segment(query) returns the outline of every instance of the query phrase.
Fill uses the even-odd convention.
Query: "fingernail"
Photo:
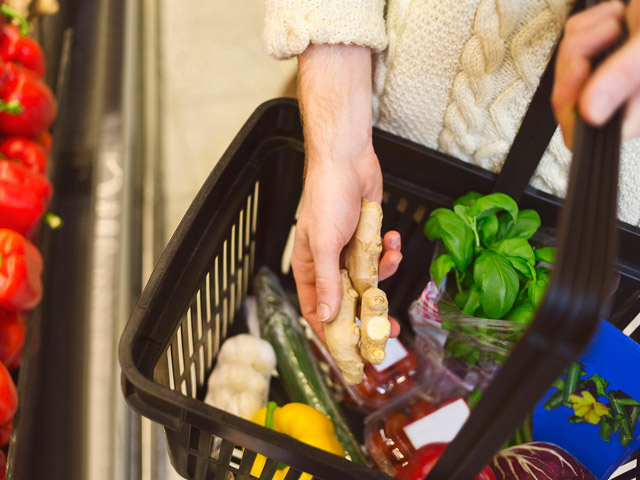
[[[323,303],[319,303],[317,307],[316,314],[318,320],[324,322],[325,322],[329,319],[330,313],[330,311],[329,306]]]
[[[401,237],[398,235],[394,236],[393,236],[390,242],[390,244],[391,248],[395,250],[399,250],[401,246]]]

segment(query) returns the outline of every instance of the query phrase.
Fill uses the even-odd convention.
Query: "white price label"
[[[385,370],[401,360],[407,356],[408,352],[401,342],[396,338],[390,338],[387,342],[385,350],[385,358],[383,362],[378,365],[373,365],[376,370],[380,372]]]
[[[466,421],[470,414],[470,410],[464,399],[459,399],[435,411],[430,414],[403,427],[405,433],[411,442],[415,449],[431,443],[447,443],[453,440]]]

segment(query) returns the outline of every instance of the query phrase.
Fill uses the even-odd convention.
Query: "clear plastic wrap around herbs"
[[[472,192],[456,200],[453,209],[438,208],[432,212],[424,228],[427,238],[438,243],[430,269],[431,281],[410,311],[413,326],[426,363],[424,370],[427,383],[440,382],[443,389],[443,378],[453,385],[471,392],[483,389],[527,328],[542,300],[550,277],[549,269],[555,259],[555,249],[551,247],[534,248],[529,241],[541,226],[540,216],[533,210],[519,210],[515,201],[506,195],[497,193],[484,196]]]

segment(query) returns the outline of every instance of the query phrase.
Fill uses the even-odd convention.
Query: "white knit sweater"
[[[311,43],[342,43],[369,46],[374,52],[374,121],[380,128],[496,172],[500,169],[570,10],[574,0],[387,0],[267,0],[265,39],[269,52],[277,58],[289,58],[302,52]],[[640,140],[631,140],[623,145],[620,184],[619,215],[622,220],[640,226]],[[558,130],[542,159],[532,183],[536,188],[564,197],[571,157]]]

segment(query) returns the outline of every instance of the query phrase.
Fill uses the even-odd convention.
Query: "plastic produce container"
[[[240,307],[256,268],[264,264],[282,275],[285,288],[295,291],[284,250],[289,239],[301,193],[304,162],[301,126],[296,101],[280,99],[265,103],[252,115],[203,185],[161,257],[123,333],[119,348],[124,396],[137,412],[164,425],[171,460],[178,473],[189,479],[225,479],[230,472],[238,478],[248,478],[257,452],[268,458],[262,478],[271,479],[280,462],[292,466],[286,479],[294,479],[302,471],[324,479],[389,478],[386,474],[346,461],[202,403],[208,378],[221,342],[229,335],[247,329]],[[407,310],[429,279],[428,265],[434,249],[422,232],[424,221],[432,209],[453,204],[453,200],[470,190],[489,193],[497,177],[486,171],[384,132],[374,130],[374,146],[381,163],[385,184],[383,230],[396,229],[402,234],[404,259],[396,275],[380,284],[390,298],[390,313],[408,328]],[[640,231],[627,225],[621,225],[620,295],[614,303],[612,322],[621,329],[640,311]],[[553,197],[529,188],[520,202],[520,207],[538,210],[544,226],[555,227],[560,202]],[[638,467],[616,478],[628,480],[640,475]],[[211,446],[221,438],[221,448],[213,453]],[[426,268],[414,268],[417,260],[422,259]]]

